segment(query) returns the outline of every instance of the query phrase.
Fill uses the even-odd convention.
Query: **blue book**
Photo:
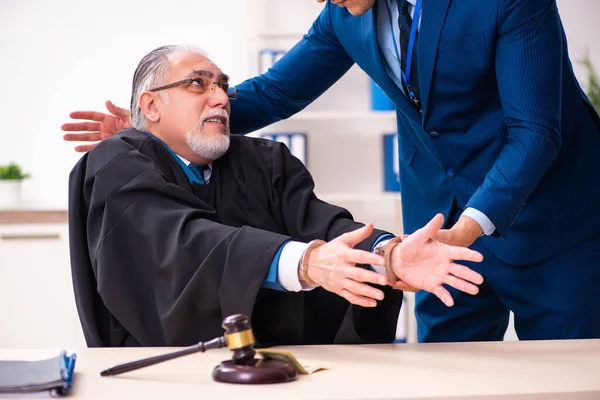
[[[267,139],[278,141],[285,144],[293,155],[297,158],[306,166],[308,161],[307,154],[307,135],[304,133],[264,133],[260,136]]]
[[[384,191],[389,192],[400,192],[399,169],[398,141],[396,132],[383,135],[383,161]]]
[[[287,53],[287,50],[275,49],[264,48],[259,50],[258,67],[258,72],[263,73],[267,71],[271,67],[281,58]]]
[[[375,82],[371,80],[370,85],[371,83],[371,107],[373,111],[391,111],[395,109],[395,107],[393,103],[385,93]]]

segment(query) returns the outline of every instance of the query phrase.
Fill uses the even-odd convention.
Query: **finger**
[[[357,264],[355,263],[362,264],[385,265],[385,261],[383,257],[379,255],[365,251],[356,249],[352,249],[344,252],[344,260],[350,263]]]
[[[354,246],[367,238],[372,233],[373,229],[373,224],[369,223],[364,226],[360,228],[350,232],[340,235],[337,239],[345,244],[350,247],[354,247]]]
[[[420,290],[418,289],[413,287],[402,281],[397,281],[394,287],[395,289],[407,292],[416,292]]]
[[[483,276],[465,266],[453,263],[450,268],[449,271],[451,274],[461,279],[477,284],[482,284],[484,280]]]
[[[419,229],[411,235],[416,240],[420,242],[424,242],[431,238],[433,238],[436,234],[442,228],[444,221],[443,215],[438,213],[423,227]]]
[[[452,275],[447,275],[444,279],[444,283],[456,289],[469,294],[474,295],[479,292],[479,288],[475,285],[460,279]]]
[[[107,114],[99,112],[91,111],[74,111],[69,114],[70,118],[75,119],[82,119],[95,121],[100,122],[102,122],[104,118],[105,118]]]
[[[62,131],[84,131],[88,132],[95,131],[99,131],[101,126],[100,122],[77,122],[73,123],[66,123],[61,126]]]
[[[369,298],[376,300],[383,300],[384,296],[384,292],[380,290],[364,283],[358,282],[351,279],[345,279],[342,283],[343,288],[358,296]]]
[[[464,247],[456,246],[450,246],[449,251],[451,258],[455,260],[461,260],[477,262],[481,262],[483,259],[483,255],[477,251],[469,249]]]
[[[340,272],[344,275],[344,276],[354,281],[359,282],[367,282],[375,284],[382,286],[386,286],[388,282],[387,277],[376,272],[367,270],[352,266],[354,267],[348,267]]]
[[[359,296],[356,295],[345,289],[342,289],[338,294],[342,297],[349,301],[350,303],[365,307],[374,307],[378,304],[375,300]]]
[[[407,234],[403,234],[402,236],[401,234],[401,240],[403,241],[409,237],[411,235]]]
[[[91,150],[92,148],[96,146],[96,144],[91,144],[87,145],[83,145],[75,146],[74,150],[77,152],[87,152]]]
[[[127,109],[122,108],[115,105],[109,100],[108,99],[105,103],[107,110],[113,114],[114,115],[123,118],[129,118],[131,112]]]
[[[438,286],[433,292],[433,294],[437,297],[448,307],[452,307],[454,304],[453,298],[447,290],[441,286]]]
[[[99,132],[91,132],[89,133],[69,134],[65,134],[62,138],[66,141],[97,141],[101,140],[101,138]]]

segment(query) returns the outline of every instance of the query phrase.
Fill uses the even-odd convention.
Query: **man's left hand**
[[[482,235],[483,231],[480,225],[476,221],[469,217],[465,216],[461,216],[459,219],[451,229],[442,229],[437,232],[434,238],[443,243],[454,246],[469,247],[476,239]]]

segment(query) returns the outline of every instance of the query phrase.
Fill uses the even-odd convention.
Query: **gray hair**
[[[188,52],[197,53],[206,56],[206,53],[199,47],[192,45],[167,45],[156,49],[144,56],[136,68],[133,79],[130,109],[131,113],[131,125],[136,129],[142,131],[146,129],[147,119],[140,107],[139,100],[142,93],[163,84],[166,75],[171,65],[169,59],[169,55],[180,52]],[[163,102],[168,103],[168,94],[164,92],[161,94]]]

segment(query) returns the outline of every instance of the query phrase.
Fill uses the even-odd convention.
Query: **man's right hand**
[[[66,123],[61,126],[62,130],[68,132],[78,132],[65,134],[62,138],[67,141],[97,142],[109,138],[121,130],[131,127],[129,110],[115,106],[112,102],[106,101],[107,110],[112,114],[108,114],[92,111],[75,111],[69,114],[71,118],[77,120],[87,120],[83,122],[74,122]],[[80,152],[86,152],[92,149],[96,143],[81,145],[75,146],[75,151]]]
[[[362,228],[346,233],[315,249],[309,256],[307,274],[309,278],[328,291],[335,293],[347,300],[351,303],[365,307],[376,307],[377,300],[381,300],[385,297],[383,291],[369,285],[371,283],[382,286],[389,284],[387,277],[376,272],[357,267],[356,264],[368,264],[383,265],[384,261],[383,257],[370,252],[354,249],[357,244],[369,237],[373,230],[373,224],[367,224]]]

